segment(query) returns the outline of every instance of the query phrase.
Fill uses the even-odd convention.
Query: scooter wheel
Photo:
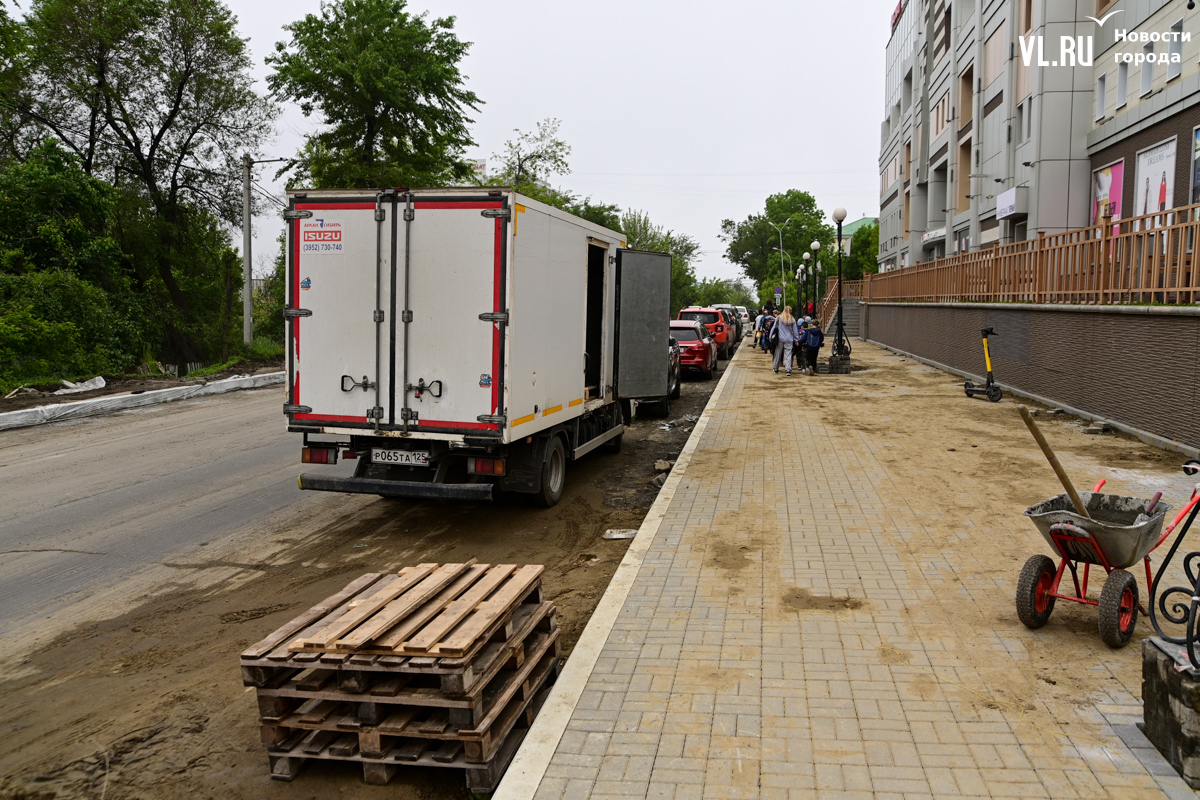
[[[998,402],[1003,398],[1003,393],[999,386],[993,385],[988,388],[986,394],[988,400],[994,403]]]
[[[973,396],[974,389],[974,385],[972,381],[966,381],[964,384],[964,390],[965,394],[969,397]]]

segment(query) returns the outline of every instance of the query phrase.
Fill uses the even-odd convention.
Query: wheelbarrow
[[[1126,569],[1144,561],[1148,588],[1153,584],[1149,554],[1170,536],[1178,521],[1163,532],[1163,522],[1171,506],[1158,502],[1161,493],[1150,499],[1100,493],[1106,481],[1101,480],[1092,492],[1078,495],[1089,516],[1080,515],[1072,498],[1066,493],[1052,497],[1024,511],[1059,558],[1058,564],[1044,554],[1032,555],[1024,564],[1019,577],[1016,598],[1018,617],[1028,628],[1037,629],[1046,624],[1058,599],[1097,606],[1099,633],[1104,643],[1114,648],[1124,647],[1132,638],[1139,611],[1146,613],[1140,604],[1137,578]],[[1107,574],[1098,601],[1087,598],[1091,565],[1102,566]],[[1069,568],[1074,592],[1063,591],[1063,578]]]

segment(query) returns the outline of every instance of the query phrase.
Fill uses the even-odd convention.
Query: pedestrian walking
[[[764,353],[770,351],[771,341],[771,332],[775,322],[775,318],[771,313],[764,314],[760,338],[760,346]]]
[[[776,321],[773,334],[778,343],[773,357],[773,372],[778,374],[781,360],[789,377],[792,373],[793,350],[799,338],[799,332],[796,319],[791,315],[791,306],[786,306]]]
[[[759,312],[755,319],[754,326],[754,342],[755,346],[758,346],[762,333],[762,324],[767,312],[765,308],[762,308]]]
[[[806,342],[806,335],[809,322],[809,317],[803,319],[798,321],[797,327],[799,333],[797,342],[794,351],[794,355],[798,369],[803,373],[806,369],[807,365]]]
[[[808,360],[807,367],[808,374],[816,374],[817,364],[820,349],[823,345],[824,339],[824,334],[820,326],[819,320],[814,319],[806,332],[806,352]]]

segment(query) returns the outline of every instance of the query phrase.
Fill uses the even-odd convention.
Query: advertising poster
[[[1193,204],[1200,203],[1200,126],[1193,131],[1193,140],[1192,144],[1193,152],[1192,166],[1193,172],[1193,184],[1190,201]]]
[[[1174,208],[1174,182],[1176,159],[1176,140],[1172,139],[1141,151],[1137,155],[1136,178],[1134,186],[1134,203],[1133,216],[1147,215]]]
[[[1123,194],[1123,160],[1093,171],[1093,197],[1092,224],[1098,224],[1104,216],[1111,216],[1114,221],[1121,219],[1121,205]]]

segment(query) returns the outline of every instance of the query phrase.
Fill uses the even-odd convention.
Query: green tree
[[[853,234],[849,257],[843,257],[843,277],[847,280],[861,280],[864,275],[877,273],[878,269],[879,233],[878,223],[870,225],[864,225]]]
[[[671,316],[676,316],[679,310],[694,303],[697,296],[697,285],[694,264],[702,253],[699,242],[691,236],[670,231],[659,225],[652,223],[647,213],[635,210],[629,210],[621,215],[619,230],[625,234],[627,245],[630,249],[670,253],[672,260],[671,289]]]
[[[291,34],[290,42],[279,42],[267,62],[274,70],[267,83],[276,98],[296,101],[306,116],[319,112],[326,129],[308,138],[297,159],[298,176],[310,180],[314,187],[360,188],[438,185],[468,178],[472,171],[463,157],[464,148],[473,144],[470,136],[468,111],[477,111],[481,100],[465,87],[459,64],[471,46],[454,35],[454,17],[428,20],[426,15],[408,13],[406,0],[333,0],[322,2],[320,11],[283,27]]]
[[[119,193],[105,183],[86,175],[73,157],[51,140],[32,149],[24,162],[8,163],[0,172],[0,217],[7,221],[0,229],[0,382],[7,384],[29,378],[90,376],[99,373],[132,369],[155,330],[153,310],[146,306],[127,267],[129,259],[118,243],[116,212]]]
[[[536,124],[536,133],[526,133],[514,128],[515,138],[505,143],[503,152],[492,156],[502,166],[486,181],[489,185],[511,188],[524,195],[612,230],[620,230],[620,209],[616,204],[593,203],[591,198],[581,198],[567,190],[553,187],[549,183],[553,177],[569,175],[570,171],[568,159],[572,148],[558,136],[559,121],[551,117]]]
[[[230,247],[220,223],[237,224],[241,214],[240,153],[255,150],[271,129],[277,108],[254,92],[247,43],[237,35],[235,17],[217,0],[37,0],[27,16],[29,79],[20,90],[3,97],[33,123],[36,136],[55,135],[76,155],[85,173],[105,178],[124,192],[117,209],[123,249],[133,255],[137,283],[160,309],[170,352],[184,361],[198,361],[215,350],[218,337],[211,335],[222,314],[223,260]]]
[[[790,190],[767,198],[763,214],[754,214],[739,222],[723,220],[719,237],[726,246],[725,258],[740,267],[743,273],[754,285],[760,298],[768,298],[785,277],[788,288],[787,304],[796,305],[799,300],[794,272],[804,264],[803,254],[810,251],[811,242],[818,241],[824,249],[835,239],[835,230],[826,221],[813,196],[801,190]],[[783,247],[791,261],[785,260],[777,250],[780,244],[780,233],[771,223],[783,229]]]

